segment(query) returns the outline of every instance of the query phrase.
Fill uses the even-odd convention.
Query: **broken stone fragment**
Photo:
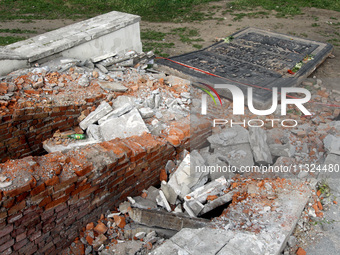
[[[94,231],[98,233],[99,234],[105,234],[108,229],[105,225],[106,224],[103,224],[100,220],[97,225],[94,229]]]
[[[202,211],[204,207],[204,205],[198,201],[194,199],[192,199],[190,200],[185,202],[186,205],[190,208],[193,213],[195,217],[200,214],[201,210]],[[187,212],[187,207],[184,207],[186,210]],[[190,216],[190,213],[189,214]]]
[[[121,203],[119,206],[119,211],[123,214],[127,213],[129,210],[130,208],[131,210],[131,205],[130,203],[126,201],[126,202]]]
[[[85,87],[89,86],[90,82],[86,75],[83,75],[82,77],[78,79],[77,84],[83,87]]]
[[[249,130],[249,139],[254,158],[256,163],[261,164],[272,164],[272,158],[269,147],[267,143],[267,136],[265,130],[261,128],[257,127],[250,127]]]
[[[98,81],[98,83],[102,89],[107,90],[113,91],[116,92],[125,92],[129,89],[121,84],[122,83],[114,82]]]
[[[177,169],[170,177],[168,184],[175,192],[179,196],[182,198],[196,188],[203,185],[207,182],[208,178],[209,172],[194,171],[197,164],[199,166],[203,164],[204,166],[204,160],[201,156],[196,150],[190,153],[192,154],[187,155],[181,163]]]
[[[151,108],[147,107],[142,107],[144,108],[140,108],[139,111],[143,119],[150,118],[154,116],[154,112]]]
[[[222,146],[236,145],[240,144],[249,143],[249,133],[244,127],[240,126],[233,126],[235,127],[228,128],[220,133],[215,134],[209,137],[208,138],[209,143],[211,144],[211,148],[219,148]]]
[[[159,190],[159,194],[156,199],[158,205],[165,208],[168,212],[171,212],[171,208],[164,194],[161,190]]]
[[[108,141],[117,138],[126,138],[134,135],[139,136],[145,132],[150,133],[144,122],[137,109],[133,109],[128,113],[117,118],[109,119],[104,122],[100,125],[100,130],[104,141]]]
[[[130,202],[133,208],[134,207],[144,209],[156,209],[157,207],[156,203],[150,200],[142,198],[143,197],[138,196],[128,200],[130,201]]]
[[[119,117],[126,113],[130,111],[134,108],[134,106],[128,103],[127,103],[122,106],[116,109],[115,109],[108,114],[103,117],[102,118],[98,120],[99,125],[103,123],[109,119],[111,119]]]
[[[92,244],[92,246],[94,250],[98,250],[98,249],[107,239],[107,238],[104,234],[100,234],[100,235],[96,237]]]
[[[161,188],[168,202],[173,205],[175,204],[178,196],[177,195],[173,188],[169,185],[168,184],[166,181],[162,181],[161,184]]]
[[[249,143],[244,143],[242,144],[232,145],[215,149],[216,152],[226,156],[225,158],[230,166],[234,167],[238,170],[242,167],[246,167],[253,166],[254,164],[253,157],[250,145]]]
[[[87,136],[94,139],[98,141],[101,141],[103,139],[101,135],[99,125],[94,124],[90,124],[86,130],[86,132]]]
[[[225,190],[230,186],[230,183],[226,181],[225,177],[221,177],[213,181],[208,183],[205,185],[196,189],[192,192],[187,195],[184,199],[185,201],[189,201],[192,199],[196,200],[203,204],[206,203],[208,195],[209,196],[218,195],[223,195]]]
[[[294,146],[289,143],[283,145],[281,144],[271,144],[269,145],[270,151],[272,155],[272,156],[285,157],[293,157],[295,153],[295,146]]]
[[[337,137],[331,134],[329,134],[324,138],[323,143],[324,141],[324,146],[327,150],[329,152],[333,154],[335,154],[340,155],[340,137]]]
[[[159,194],[159,190],[156,188],[152,186],[150,186],[147,190],[147,195],[146,199],[151,201],[155,203],[157,203],[156,199]]]
[[[94,63],[96,63],[109,58],[116,56],[118,54],[115,52],[111,52],[109,53],[108,53],[98,56],[90,58],[90,60]]]
[[[162,211],[150,210],[141,209],[137,208],[133,208],[129,213],[130,218],[135,222],[151,227],[157,227],[174,230],[178,231],[185,227],[192,228],[198,228],[210,225],[210,221],[205,219],[196,218],[192,218],[188,216],[184,216],[177,214],[170,213],[163,210]]]
[[[97,63],[96,66],[101,72],[105,74],[108,73],[108,70],[106,69],[107,68],[102,65]]]
[[[113,110],[112,108],[107,102],[103,101],[97,108],[97,109],[89,114],[85,119],[80,122],[79,126],[84,130],[91,124],[95,123],[97,121]]]

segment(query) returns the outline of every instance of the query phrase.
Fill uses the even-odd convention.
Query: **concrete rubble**
[[[143,53],[137,53],[132,50],[123,55],[111,54],[105,54],[91,60],[81,61],[74,59],[68,59],[54,60],[41,67],[31,70],[34,79],[42,79],[46,88],[48,81],[45,77],[49,72],[71,73],[81,87],[92,88],[94,83],[98,85],[100,89],[106,96],[106,100],[90,113],[85,111],[79,116],[79,128],[74,133],[85,133],[87,137],[82,142],[72,140],[67,137],[55,137],[44,142],[44,149],[49,152],[70,150],[72,148],[79,147],[98,142],[111,140],[115,138],[124,138],[136,135],[140,135],[145,132],[158,136],[165,132],[171,121],[180,119],[189,115],[190,95],[187,91],[190,82],[180,82],[184,79],[172,77],[151,68],[156,66],[153,61],[154,56],[153,52]],[[65,88],[64,80],[60,79],[53,89]],[[173,82],[180,84],[185,84],[186,87],[176,85],[172,87]],[[125,61],[132,60],[133,68]],[[23,74],[24,70],[12,76]],[[103,71],[101,67],[107,68],[107,72]],[[78,92],[70,91],[76,96]]]
[[[320,104],[339,100],[338,94],[312,82],[313,100],[320,103],[313,110],[313,115],[308,117],[295,115],[294,109],[289,109],[291,118],[299,118],[306,123],[290,129],[266,126],[262,128],[235,126],[214,128],[204,147],[181,152],[164,166],[166,175],[158,188],[151,186],[139,196],[130,197],[117,208],[102,215],[97,224],[90,222],[70,249],[82,246],[86,254],[200,254],[203,250],[205,254],[295,254],[300,241],[296,234],[308,230],[310,219],[322,221],[324,208],[335,201],[325,187],[340,192],[336,172],[309,171],[311,164],[329,169],[340,163],[340,130],[339,111],[331,111]],[[145,131],[159,137],[168,130],[171,122],[200,111],[194,107],[200,107],[200,102],[195,95],[201,95],[199,89],[192,89],[193,93],[188,93],[189,81],[157,71],[153,52],[139,53],[131,51],[124,54],[109,53],[83,61],[75,59],[58,59],[45,65],[15,72],[0,80],[7,86],[1,86],[0,105],[5,108],[23,94],[31,103],[52,104],[62,100],[73,100],[66,95],[73,93],[75,98],[81,100],[77,92],[86,90],[90,93],[99,90],[105,100],[89,111],[84,111],[79,117],[79,126],[71,130],[58,131],[43,144],[47,152],[66,151],[72,148],[114,139],[142,135]],[[292,167],[290,173],[260,172],[269,167]],[[6,177],[0,175],[0,187],[4,188],[13,185]],[[71,140],[67,135],[76,134],[86,134],[87,138],[83,140]],[[249,173],[242,171],[242,167],[257,168],[259,172]],[[226,109],[213,109],[214,114],[226,113]],[[223,102],[229,110],[230,102],[223,98]],[[328,185],[320,183],[319,179],[328,179]],[[323,190],[323,194],[315,195],[316,190]],[[218,171],[229,167],[234,171]],[[35,97],[25,95],[31,93],[39,95]]]

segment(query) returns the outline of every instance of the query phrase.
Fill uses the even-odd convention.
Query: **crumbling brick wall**
[[[210,125],[206,123],[196,127],[190,132],[190,126],[188,122],[176,123],[171,126],[169,133],[162,138],[146,134],[140,137],[133,137],[126,139],[117,139],[92,145],[62,153],[58,152],[36,157],[31,156],[21,159],[8,161],[0,166],[2,175],[11,177],[13,184],[0,192],[1,205],[0,214],[0,254],[26,254],[41,253],[56,254],[68,246],[78,235],[80,229],[88,222],[93,221],[103,213],[125,200],[127,196],[136,196],[151,185],[159,185],[159,174],[169,159],[173,159],[177,153],[185,149],[189,149],[191,139],[198,134],[207,134],[206,138],[211,134]]]
[[[96,95],[91,98],[86,98],[84,102],[76,104],[75,101],[68,105],[56,105],[36,106],[33,102],[27,101],[22,103],[18,103],[7,112],[0,115],[0,162],[4,162],[9,159],[14,159],[32,155],[41,155],[44,151],[42,147],[42,142],[48,138],[52,137],[53,133],[57,130],[65,131],[70,129],[78,124],[77,118],[78,118],[82,111],[98,106],[104,95]]]

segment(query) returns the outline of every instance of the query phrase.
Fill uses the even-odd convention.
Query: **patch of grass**
[[[169,43],[151,42],[144,42],[143,45],[143,51],[147,52],[153,50],[156,55],[164,57],[168,57],[169,55],[170,54],[163,53],[163,50],[167,48],[172,48],[174,47],[174,43]]]
[[[200,49],[202,49],[203,45],[197,44],[195,44],[191,45],[195,48]]]
[[[330,17],[330,19],[337,20],[339,20],[335,17]]]
[[[232,15],[236,17],[233,18],[234,21],[239,21],[243,19],[241,18],[247,17],[254,18],[258,18],[262,17],[263,18],[264,16],[268,16],[269,14],[269,12],[261,11],[257,11],[259,12],[242,13],[232,13]]]
[[[115,10],[135,14],[142,16],[144,20],[153,21],[181,21],[200,20],[204,19],[206,15],[202,12],[192,11],[195,7],[201,4],[213,1],[214,0],[141,0],[137,1],[133,0],[47,0],[1,0],[0,20],[8,20],[21,19],[25,20],[40,19],[54,19],[67,18],[72,19],[87,18]]]
[[[203,41],[203,39],[199,38],[197,38],[199,35],[199,33],[197,29],[189,29],[186,27],[182,28],[176,28],[171,30],[171,33],[179,36],[180,37],[180,41],[184,43],[189,43],[189,44],[193,42]],[[192,38],[195,37],[197,37],[196,38]]]
[[[162,41],[166,35],[166,33],[156,31],[148,29],[149,30],[141,31],[141,39],[144,40],[151,40]]]
[[[226,7],[236,10],[252,10],[257,7],[261,7],[267,10],[275,10],[278,17],[291,16],[302,14],[301,8],[306,7],[312,7],[337,11],[340,11],[340,1],[328,0],[317,0],[313,1],[303,0],[288,0],[284,1],[264,0],[235,0],[235,1],[228,3]]]
[[[28,33],[35,34],[38,32],[33,30],[29,30],[13,29],[0,29],[0,33],[10,33],[21,34]]]
[[[300,33],[300,36],[303,37],[307,37],[309,36],[305,33]]]
[[[319,27],[320,25],[316,23],[314,23],[313,22],[312,27]]]
[[[24,37],[8,36],[1,37],[0,35],[0,45],[2,46],[14,43],[19,41],[27,39]]]

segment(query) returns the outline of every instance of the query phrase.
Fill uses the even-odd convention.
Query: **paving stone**
[[[150,253],[150,255],[192,255],[192,253],[190,253],[180,247],[176,244],[171,241],[171,239],[169,239],[163,244],[159,247]]]
[[[202,254],[202,250],[207,255],[215,255],[234,235],[234,233],[230,231],[226,231],[218,229],[203,228],[199,229],[187,229],[185,228],[178,233],[169,240],[173,243],[180,247],[190,254]]]
[[[122,106],[116,109],[115,109],[108,114],[103,117],[97,121],[99,122],[97,123],[101,124],[110,119],[113,119],[121,116],[126,113],[130,111],[135,107],[129,103],[127,103]]]
[[[216,255],[241,255],[245,254],[249,255],[270,254],[267,250],[266,252],[266,243],[255,235],[256,234],[244,233],[236,233],[229,241]]]
[[[101,135],[99,125],[94,124],[90,124],[86,130],[86,132],[87,136],[94,139],[98,141],[101,141],[103,139]]]
[[[107,90],[108,90],[116,92],[124,92],[128,90],[129,89],[121,84],[122,83],[116,82],[110,82],[102,81],[98,81],[98,83],[102,89]],[[97,66],[98,68],[98,65]]]
[[[249,140],[253,155],[256,163],[261,164],[272,164],[272,158],[269,147],[267,143],[267,136],[265,130],[261,128],[257,127],[250,127],[249,130]]]
[[[125,138],[136,135],[139,136],[145,132],[150,133],[144,122],[137,109],[133,109],[128,113],[117,118],[109,119],[100,125],[101,134],[104,140],[107,141],[117,138]]]
[[[107,102],[103,101],[97,108],[97,109],[89,114],[84,120],[80,122],[79,126],[84,130],[91,124],[95,123],[97,121],[113,110],[112,108]]]

